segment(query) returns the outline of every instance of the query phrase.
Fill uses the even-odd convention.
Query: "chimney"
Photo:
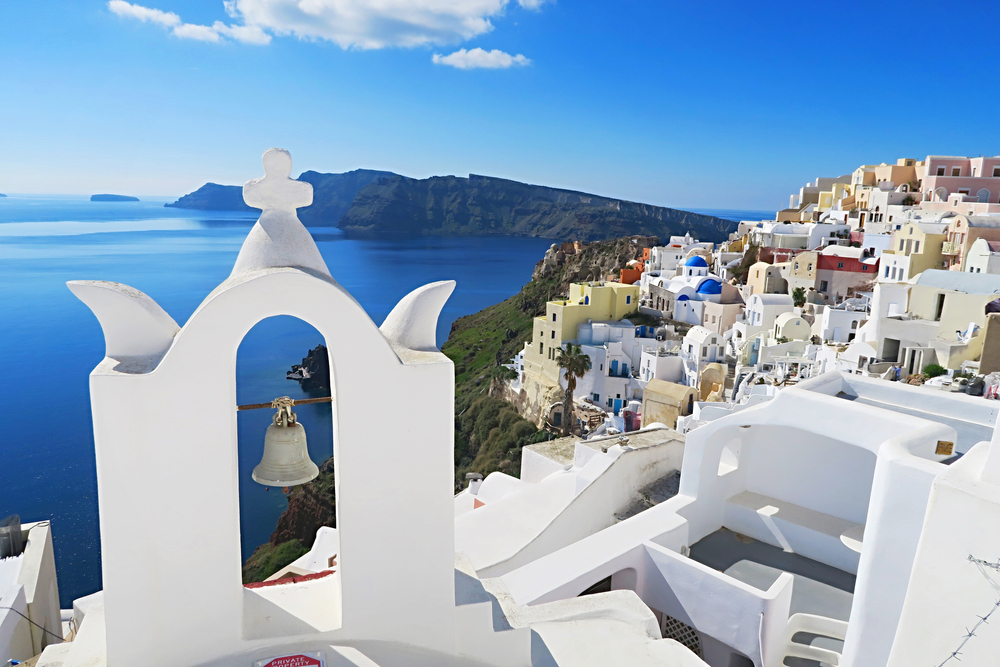
[[[483,480],[483,475],[475,472],[466,473],[466,479],[469,483],[468,489],[473,496],[477,495],[479,489]]]

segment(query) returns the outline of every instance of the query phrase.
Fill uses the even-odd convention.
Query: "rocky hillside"
[[[592,243],[583,247],[578,253],[564,255],[560,264],[548,268],[539,260],[531,281],[517,294],[502,302],[455,321],[442,351],[454,361],[456,377],[456,428],[455,439],[456,485],[461,486],[466,472],[473,471],[486,475],[497,469],[516,476],[519,472],[521,446],[546,439],[545,432],[538,432],[534,424],[522,418],[511,404],[492,396],[493,390],[510,373],[501,366],[517,354],[532,334],[532,318],[545,313],[545,302],[567,294],[569,283],[600,279],[622,268],[626,262],[641,255],[642,249],[658,244],[656,237],[630,237]]]
[[[651,235],[663,237],[691,232],[696,238],[711,241],[723,241],[737,223],[715,217],[555,188],[532,185],[499,178],[471,175],[467,178],[451,176],[414,179],[398,176],[378,179],[360,191],[352,206],[340,221],[338,226],[348,231],[372,234],[464,235],[511,235],[589,241],[632,235]]]
[[[169,207],[200,210],[235,210],[250,211],[254,209],[245,204],[242,194],[242,186],[228,185],[222,185],[214,183],[207,183],[199,189],[182,197],[173,203],[165,203],[164,207]]]
[[[347,212],[359,191],[376,179],[394,176],[391,172],[361,169],[343,173],[321,173],[313,171],[303,172],[298,179],[313,184],[313,205],[298,210],[299,219],[308,226],[336,226],[341,217]],[[255,210],[245,204],[242,194],[242,186],[208,183],[196,191],[164,206],[171,207],[204,210]]]
[[[336,227],[344,215],[348,212],[360,191],[377,179],[396,176],[390,172],[364,169],[337,174],[326,174],[313,171],[306,171],[299,176],[299,180],[311,183],[314,189],[313,204],[298,211],[299,219],[308,226]]]
[[[527,184],[504,179],[472,175],[467,178],[452,176],[413,179],[382,171],[361,169],[339,174],[325,174],[306,170],[298,178],[314,186],[314,204],[299,210],[299,218],[310,227],[339,227],[353,234],[382,236],[393,235],[469,236],[508,235],[591,241],[635,235],[669,236],[687,233],[706,241],[723,241],[737,223],[716,217],[567,190]],[[207,210],[250,210],[242,200],[242,187],[210,183],[166,206]]]

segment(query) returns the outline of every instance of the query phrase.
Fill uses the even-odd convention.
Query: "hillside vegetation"
[[[456,485],[463,485],[465,472],[475,471],[486,475],[496,469],[515,476],[520,472],[520,447],[546,439],[546,434],[521,417],[511,404],[490,395],[491,383],[501,381],[508,373],[500,364],[508,363],[532,337],[532,318],[545,314],[545,302],[567,294],[569,283],[600,279],[638,256],[643,248],[656,244],[656,237],[634,237],[591,243],[580,254],[568,256],[565,264],[543,273],[540,262],[530,282],[517,294],[502,302],[455,321],[442,351],[455,363],[456,385],[456,431],[455,435]]]

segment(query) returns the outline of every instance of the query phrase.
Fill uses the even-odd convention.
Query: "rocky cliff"
[[[250,211],[255,210],[245,204],[242,194],[242,186],[228,185],[222,185],[214,183],[207,183],[196,191],[183,196],[175,202],[163,204],[167,207],[202,210],[229,210]]]
[[[306,170],[298,178],[314,186],[314,204],[297,212],[305,225],[313,227],[339,227],[352,234],[381,236],[394,235],[472,236],[509,235],[590,241],[636,235],[667,236],[687,233],[706,241],[724,241],[737,223],[716,217],[562,189],[527,184],[500,178],[472,175],[467,178],[450,176],[414,179],[382,171],[361,169],[339,174],[325,174]],[[166,206],[210,210],[250,210],[242,200],[242,187],[210,183]]]
[[[415,179],[399,176],[380,178],[361,190],[338,225],[345,231],[368,234],[408,234],[446,236],[512,235],[588,241],[635,235],[671,236],[691,232],[693,236],[708,241],[722,241],[737,223],[715,217],[572,191],[471,174],[466,178],[450,176]]]
[[[299,219],[308,226],[336,226],[341,217],[347,212],[359,191],[376,179],[393,176],[391,172],[361,169],[343,173],[321,173],[313,171],[303,172],[297,179],[313,184],[313,205],[298,210]],[[242,186],[208,183],[196,191],[164,206],[171,207],[204,210],[255,210],[245,204],[242,194]]]
[[[309,351],[300,364],[293,365],[287,375],[287,379],[297,380],[304,391],[311,391],[329,393],[330,389],[330,373],[328,352],[324,345],[321,344]]]

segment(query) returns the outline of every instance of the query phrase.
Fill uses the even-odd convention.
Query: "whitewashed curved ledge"
[[[403,299],[393,312],[402,311],[393,333],[405,342],[399,342],[384,335],[350,293],[330,276],[314,270],[278,267],[249,271],[227,279],[208,295],[182,329],[147,295],[123,285],[93,281],[76,281],[69,286],[99,317],[108,343],[107,358],[94,370],[95,374],[150,374],[170,359],[191,337],[209,341],[220,327],[226,329],[239,341],[257,323],[269,317],[284,315],[298,318],[320,331],[331,329],[316,320],[317,303],[327,312],[336,312],[340,320],[367,329],[361,335],[386,344],[374,346],[372,362],[381,357],[387,363],[409,365],[452,363],[433,344],[434,334],[441,309],[454,288],[454,281],[444,281],[419,288]],[[408,323],[420,327],[424,334],[408,335],[405,328]],[[175,328],[166,338],[167,324],[161,323],[157,329],[153,324],[164,319]],[[414,350],[406,347],[407,342],[422,345],[424,349]],[[219,350],[219,354],[236,354],[227,350]],[[103,289],[88,287],[93,282]]]
[[[379,329],[398,353],[402,350],[414,352],[437,352],[436,330],[441,311],[456,286],[454,279],[430,283],[416,289],[401,299],[386,318]]]
[[[107,358],[115,361],[121,372],[128,373],[147,372],[156,366],[171,345],[180,327],[153,299],[141,291],[124,284],[106,281],[81,280],[67,282],[68,288],[84,303],[88,306],[100,322],[105,338]]]

